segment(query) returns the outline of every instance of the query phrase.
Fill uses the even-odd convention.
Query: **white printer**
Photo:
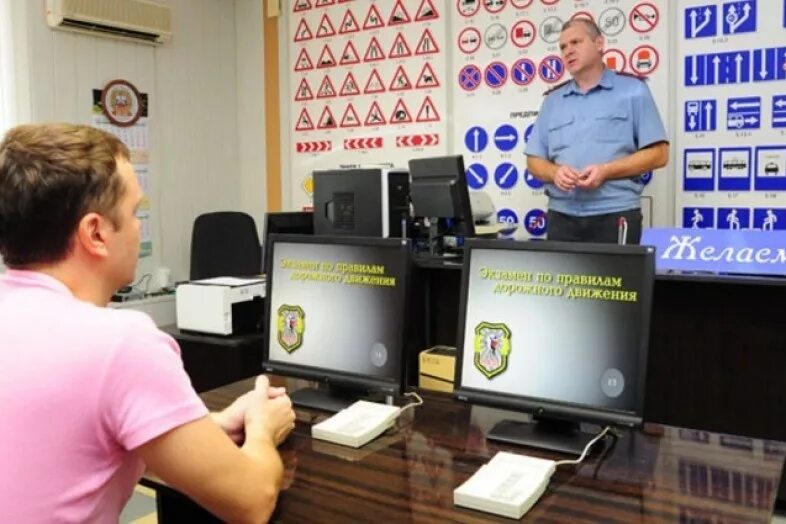
[[[189,282],[178,286],[176,290],[176,309],[177,327],[182,330],[222,335],[229,335],[259,331],[264,314],[265,278],[258,278],[217,277]]]

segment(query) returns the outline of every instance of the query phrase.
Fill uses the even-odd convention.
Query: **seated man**
[[[266,377],[258,378],[256,387],[223,412],[210,416],[184,372],[177,345],[142,313],[105,308],[114,291],[130,283],[134,276],[140,241],[140,224],[135,214],[143,197],[125,146],[113,135],[87,126],[54,124],[22,126],[9,130],[0,146],[0,254],[9,269],[0,278],[0,461],[4,472],[0,481],[0,519],[4,522],[116,522],[145,466],[222,519],[235,522],[259,522],[271,516],[282,481],[283,467],[276,447],[294,427],[294,411],[282,388],[270,388]]]

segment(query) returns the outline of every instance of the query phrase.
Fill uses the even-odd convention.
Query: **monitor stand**
[[[579,423],[546,418],[539,418],[532,422],[525,422],[509,420],[503,420],[492,427],[487,436],[488,440],[538,448],[576,455],[580,455],[588,442],[594,438],[597,433],[587,433],[581,430]],[[593,452],[602,448],[602,442],[598,442],[593,448]]]
[[[358,400],[364,399],[368,399],[369,391],[361,389],[342,388],[335,386],[320,386],[316,388],[312,387],[308,387],[297,390],[291,393],[290,397],[294,406],[336,413],[348,407]]]

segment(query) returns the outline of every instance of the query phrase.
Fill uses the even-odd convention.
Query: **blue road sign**
[[[704,6],[696,6],[685,9],[685,38],[688,39],[717,36],[717,5],[706,5]]]
[[[761,96],[751,97],[729,98],[727,102],[727,130],[753,129],[759,129],[761,125]]]
[[[500,164],[495,170],[494,177],[495,182],[500,189],[508,190],[514,186],[518,180],[518,170],[514,164],[505,162]]]
[[[540,189],[544,186],[544,183],[532,175],[529,171],[525,169],[524,175],[523,177],[526,185],[535,190]]]
[[[708,149],[700,148],[698,149],[685,149],[683,161],[683,187],[685,191],[712,191],[714,188],[714,182],[715,162],[714,149]]]
[[[707,99],[703,100],[690,100],[685,102],[684,128],[685,132],[715,131],[717,127],[717,120],[716,101],[712,99]]]
[[[684,77],[685,87],[695,86],[712,85],[715,83],[715,77],[710,75],[714,74],[714,70],[706,67],[707,57],[710,55],[686,55],[684,65],[685,72]]]
[[[529,125],[528,125],[523,134],[523,139],[525,144],[528,143],[530,137],[534,128],[534,123]]]
[[[772,99],[772,128],[782,128],[786,127],[786,95],[774,95]]]
[[[481,189],[487,184],[489,175],[486,167],[478,163],[473,163],[466,169],[465,178],[469,187],[476,190]]]
[[[718,208],[717,218],[718,218],[717,229],[737,230],[750,228],[750,209],[746,208]]]
[[[727,148],[719,148],[718,153],[718,189],[722,191],[749,191],[751,186],[752,158],[752,151],[750,147],[731,147]]]
[[[546,231],[546,213],[540,209],[531,209],[525,216],[523,220],[526,229],[532,236],[542,236]]]
[[[779,48],[769,48],[753,50],[753,80],[758,82],[763,81],[778,80],[782,80],[786,79],[786,69],[783,64],[786,64],[786,46]]]
[[[750,51],[744,50],[715,54],[709,59],[714,69],[717,84],[729,84],[750,82]]]
[[[502,208],[497,213],[497,222],[510,225],[518,225],[518,215],[512,209],[506,208]]]
[[[496,61],[487,66],[484,71],[484,78],[487,85],[492,88],[500,88],[506,83],[508,75],[507,67],[504,63]]]
[[[746,50],[699,55],[685,55],[685,86],[690,86],[743,83],[751,81],[751,52]]]
[[[511,68],[511,80],[518,85],[525,86],[531,83],[537,75],[537,70],[533,61],[527,58],[523,58],[516,61]]]
[[[748,32],[756,32],[756,0],[746,0],[744,1],[736,1],[724,3],[722,9],[722,28],[723,34],[730,35]]]
[[[516,128],[509,124],[502,124],[495,130],[494,137],[494,143],[499,150],[507,152],[513,150],[516,146],[518,142],[518,133]]]
[[[770,190],[781,191],[786,190],[786,145],[778,145],[776,146],[757,146],[755,150],[755,156],[756,162],[754,182],[754,189],[758,191],[766,191]]]
[[[753,223],[753,229],[770,230],[781,230],[786,229],[786,209],[776,208],[754,208]]]
[[[498,223],[505,224],[509,226],[514,227],[518,225],[518,215],[512,209],[506,208],[502,208],[497,213],[497,219]],[[513,233],[509,233],[505,235],[501,235],[505,238],[511,238],[515,231]]]
[[[688,207],[683,209],[683,227],[688,228],[699,229],[714,228],[714,209],[709,207]]]
[[[464,141],[466,148],[473,153],[478,153],[484,150],[488,144],[488,134],[485,129],[479,126],[476,126],[469,128],[465,134]]]
[[[548,83],[554,83],[561,79],[564,73],[564,63],[560,57],[553,55],[545,57],[540,63],[539,68],[539,74],[542,79],[543,80]]]
[[[482,75],[479,67],[473,64],[468,64],[461,69],[458,76],[459,85],[466,91],[472,91],[478,88],[482,80]]]

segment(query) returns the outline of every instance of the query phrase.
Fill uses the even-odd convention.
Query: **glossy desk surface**
[[[285,485],[272,521],[300,523],[355,522],[415,523],[470,522],[511,522],[505,518],[453,506],[453,491],[499,450],[503,450],[556,459],[573,458],[538,450],[486,442],[483,434],[495,422],[512,414],[457,402],[448,395],[424,392],[424,405],[404,413],[395,429],[357,450],[314,440],[310,436],[310,426],[327,415],[298,409],[298,425],[281,449],[286,468]],[[521,520],[543,522],[654,522],[769,523],[779,483],[786,444],[659,425],[646,425],[643,431],[622,432],[614,444],[589,459],[577,469],[559,467],[542,498]],[[254,385],[249,379],[201,394],[209,408],[217,411]]]

